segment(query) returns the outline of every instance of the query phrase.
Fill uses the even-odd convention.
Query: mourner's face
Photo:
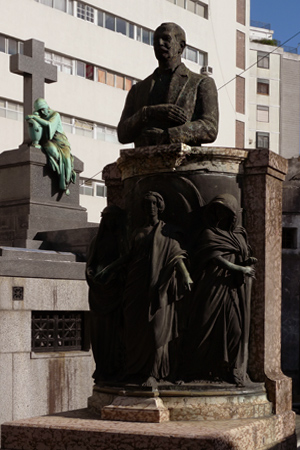
[[[144,199],[144,207],[146,214],[147,214],[151,217],[154,217],[158,215],[158,210],[157,199],[153,196],[149,196]]]
[[[49,108],[47,107],[45,107],[39,110],[41,117],[46,118],[48,117],[49,113]]]
[[[220,204],[216,203],[215,205],[215,209],[216,223],[217,227],[227,231],[231,229],[234,224],[234,214],[229,209],[224,206]]]
[[[165,61],[170,60],[176,58],[182,54],[182,48],[176,36],[176,31],[174,27],[160,27],[155,31],[154,38],[154,50],[156,58],[160,61]]]

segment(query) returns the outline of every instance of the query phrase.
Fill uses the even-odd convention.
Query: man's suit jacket
[[[171,78],[167,99],[164,103],[175,104],[183,109],[187,117],[187,121],[184,125],[168,127],[160,123],[155,124],[151,123],[151,127],[167,129],[169,137],[169,143],[185,143],[192,146],[200,145],[202,143],[212,142],[216,139],[218,131],[218,101],[217,90],[213,79],[206,76],[192,72],[182,63],[181,63],[174,72]],[[144,107],[149,105],[149,96],[154,85],[157,74],[157,70],[144,80],[134,85],[129,92],[126,101],[125,106],[118,127],[118,135],[121,143],[135,142],[136,145],[143,145],[143,133],[150,125],[145,123],[144,114]]]

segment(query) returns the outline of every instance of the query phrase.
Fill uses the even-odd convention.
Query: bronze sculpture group
[[[128,243],[125,228],[125,214],[119,208],[110,206],[104,210],[97,237],[92,244],[87,265],[87,280],[89,284],[89,299],[92,312],[92,345],[96,364],[95,383],[128,383],[155,388],[160,383],[185,383],[203,380],[222,380],[242,387],[249,382],[247,371],[251,281],[254,276],[256,259],[251,256],[245,229],[240,226],[239,210],[237,198],[227,193],[219,194],[205,206],[199,205],[201,219],[195,229],[191,230],[192,239],[182,240],[172,225],[160,220],[166,206],[163,196],[154,189],[144,192],[140,199],[140,206],[143,210],[144,224],[136,229]],[[190,72],[180,60],[186,44],[184,31],[176,24],[164,23],[154,32],[154,49],[159,66],[151,76],[133,86],[128,95],[118,128],[119,141],[123,143],[134,142],[138,146],[184,143],[195,146],[214,141],[218,130],[218,105],[216,85],[210,77]]]

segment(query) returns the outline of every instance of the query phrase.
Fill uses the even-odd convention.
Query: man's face
[[[160,27],[155,31],[154,38],[154,50],[156,58],[160,61],[165,61],[177,58],[182,52],[182,48],[179,41],[177,40],[174,27]]]

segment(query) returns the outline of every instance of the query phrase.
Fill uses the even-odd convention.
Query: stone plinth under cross
[[[10,72],[24,76],[24,120],[27,115],[32,114],[34,107],[34,101],[38,98],[44,98],[44,83],[51,83],[57,81],[57,67],[45,62],[44,49],[44,43],[35,39],[31,39],[24,42],[24,54],[15,54],[10,57]],[[24,126],[24,143],[30,144],[30,139],[27,126]]]

